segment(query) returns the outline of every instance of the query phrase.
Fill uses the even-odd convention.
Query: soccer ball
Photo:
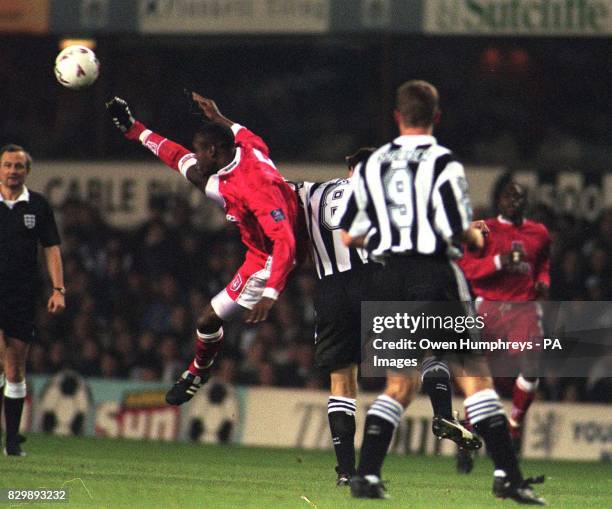
[[[65,48],[56,56],[54,71],[57,81],[62,85],[70,89],[81,89],[89,86],[95,82],[98,77],[100,64],[94,52],[85,46],[73,45]]]

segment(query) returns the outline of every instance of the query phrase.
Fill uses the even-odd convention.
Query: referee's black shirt
[[[4,288],[17,286],[32,290],[38,279],[38,242],[44,247],[49,247],[61,244],[53,212],[48,202],[41,194],[31,191],[25,188],[11,209],[0,194],[0,287]]]

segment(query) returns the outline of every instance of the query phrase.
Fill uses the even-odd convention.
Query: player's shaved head
[[[204,122],[198,129],[195,134],[196,137],[199,136],[208,144],[217,148],[217,150],[229,150],[233,149],[235,142],[234,134],[229,126],[220,123],[212,122]]]
[[[235,139],[234,134],[229,126],[221,123],[213,122],[206,122],[201,125],[194,135],[193,142],[194,151],[197,159],[199,172],[203,175],[209,175],[219,170],[231,162],[235,154]]]

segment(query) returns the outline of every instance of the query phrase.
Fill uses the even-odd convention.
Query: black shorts
[[[34,324],[36,311],[36,293],[28,289],[24,289],[21,287],[12,287],[2,286],[0,289],[0,330],[4,332],[5,337],[9,337],[28,342],[35,340],[37,336],[37,331]]]
[[[349,271],[329,276],[317,281],[314,300],[316,316],[315,341],[315,364],[322,370],[329,372],[361,362],[361,301],[368,300],[369,289],[374,279],[373,275],[379,273],[380,264],[369,263]]]
[[[437,257],[414,255],[410,256],[393,256],[386,260],[384,268],[373,281],[370,296],[372,301],[404,301],[411,314],[417,316],[421,315],[428,316],[449,317],[455,320],[475,315],[469,286],[462,271],[456,264],[445,257]],[[433,327],[414,331],[414,337],[427,338],[434,341],[459,341],[469,335],[475,341],[480,339],[478,332],[475,328],[468,330],[456,330],[452,328],[439,328]],[[416,356],[422,358],[426,355],[434,355],[449,358],[455,358],[466,353],[479,355],[482,353],[474,349],[450,349],[446,350],[415,350]],[[374,313],[384,315],[392,309],[392,305],[378,304],[379,310]]]
[[[421,301],[425,302],[462,301],[471,301],[472,299],[467,282],[460,268],[445,257],[437,257],[416,255],[408,256],[398,256],[388,258],[379,276],[373,280],[373,285],[371,289],[371,300],[384,301]]]

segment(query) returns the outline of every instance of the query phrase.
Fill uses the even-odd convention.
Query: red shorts
[[[506,302],[488,301],[476,299],[476,309],[478,314],[484,317],[486,326],[482,332],[482,338],[489,340],[496,338],[506,341],[531,341],[538,340],[543,337],[542,318],[542,310],[540,304],[534,301],[526,302]],[[514,354],[520,353],[520,350],[510,350],[509,353]],[[533,350],[541,350],[535,344]]]
[[[269,278],[272,259],[270,256],[265,262],[248,257],[237,271],[229,284],[220,292],[212,298],[211,303],[213,309],[219,318],[226,321],[234,317],[236,314],[245,309],[252,309],[261,298]]]

